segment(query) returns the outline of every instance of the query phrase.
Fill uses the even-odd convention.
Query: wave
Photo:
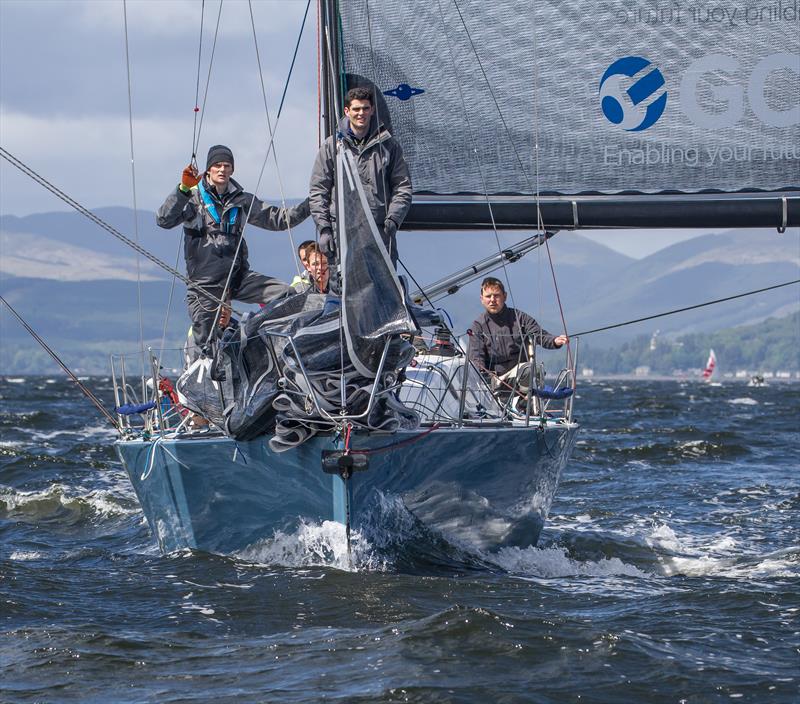
[[[754,553],[743,553],[732,536],[724,535],[701,539],[681,538],[667,525],[659,525],[654,528],[647,541],[656,553],[665,576],[712,576],[734,578],[793,577],[800,576],[800,544],[762,554]]]
[[[346,571],[380,571],[386,567],[373,554],[372,547],[359,531],[351,531],[351,551],[348,556],[346,530],[343,524],[334,521],[312,522],[303,520],[293,532],[276,531],[271,538],[259,541],[236,553],[233,557],[261,565],[267,565],[289,567],[304,567],[319,566],[330,567]]]
[[[72,525],[97,519],[113,519],[139,513],[140,509],[132,494],[123,494],[118,490],[93,490],[83,494],[75,494],[75,490],[59,484],[55,484],[42,491],[22,491],[0,486],[0,518],[32,523],[57,523],[67,525]]]
[[[650,577],[649,573],[616,557],[593,560],[581,560],[570,556],[564,547],[550,546],[552,547],[505,548],[487,558],[509,573],[544,578],[555,578],[579,576],[596,576],[600,577],[615,576]]]

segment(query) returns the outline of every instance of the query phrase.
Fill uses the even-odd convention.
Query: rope
[[[439,423],[434,423],[429,429],[411,438],[409,438],[399,442],[375,448],[367,449],[352,449],[351,452],[355,454],[371,455],[392,450],[411,444],[420,440],[441,427]]]
[[[123,9],[125,44],[126,70],[129,122],[129,135],[131,170],[133,212],[134,240],[138,246],[139,241],[137,195],[136,186],[133,126],[132,99],[132,86],[130,64],[129,39],[127,16],[127,0],[123,0]],[[136,262],[137,292],[137,299],[141,374],[143,381],[145,376],[144,363],[144,344],[141,275],[141,258],[137,253]]]
[[[7,300],[0,295],[0,299],[17,319],[25,329],[34,339],[51,357],[99,410],[109,421],[114,428],[119,430],[119,425],[117,421],[103,405],[94,393],[79,380],[76,376],[44,341],[30,326],[16,310],[9,304]]]
[[[800,279],[779,284],[738,294],[723,298],[713,300],[691,306],[675,309],[657,314],[586,331],[578,333],[574,336],[576,337],[587,335],[607,330],[621,327],[633,324],[699,308],[744,297],[792,285],[800,283]]]
[[[218,304],[222,304],[222,300],[203,288],[197,285],[174,268],[163,262],[145,249],[110,225],[62,191],[20,160],[15,157],[2,147],[0,147],[0,155],[11,164],[80,213],[111,234],[128,246],[162,269],[184,282],[187,286],[191,286],[195,291]],[[241,315],[240,311],[233,310],[237,315]]]

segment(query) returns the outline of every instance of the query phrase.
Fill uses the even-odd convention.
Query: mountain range
[[[142,311],[141,333],[146,345],[160,346],[165,334],[167,346],[181,348],[189,323],[183,302],[184,286],[148,260],[136,261],[136,255],[108,233],[78,213],[50,212],[22,217],[0,216],[0,293],[71,366],[87,372],[107,371],[109,352],[134,351],[140,346],[139,306]],[[575,232],[561,232],[527,257],[492,274],[508,282],[510,304],[530,313],[552,332],[562,331],[562,314],[570,335],[790,281],[800,279],[800,228],[780,234],[772,230],[732,230],[704,235],[670,246],[637,261]],[[663,337],[714,331],[790,315],[800,309],[800,286],[796,285],[581,337],[598,349],[613,347],[638,335],[660,332]],[[527,234],[399,232],[400,261],[408,268],[409,290],[430,283],[524,238]],[[181,229],[167,231],[156,227],[153,213],[118,207],[98,209],[94,213],[169,265],[183,270]],[[54,364],[2,306],[0,313],[0,373],[52,372]],[[287,280],[297,273],[293,245],[286,233],[265,232],[252,227],[247,234],[251,265],[257,270]],[[457,294],[437,303],[446,309],[457,332],[463,333],[480,311],[479,282],[466,284]],[[291,232],[294,244],[314,236],[310,219]]]

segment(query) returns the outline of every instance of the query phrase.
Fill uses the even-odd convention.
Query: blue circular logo
[[[628,56],[617,60],[607,68],[600,82],[599,91],[602,111],[608,121],[628,131],[643,131],[654,125],[663,113],[667,102],[667,94],[664,78],[660,70],[644,57]]]

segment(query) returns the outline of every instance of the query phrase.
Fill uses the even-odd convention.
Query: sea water
[[[580,383],[575,408],[582,430],[538,547],[473,554],[424,530],[394,497],[388,497],[369,535],[354,534],[350,559],[339,524],[307,522],[291,534],[280,533],[233,556],[181,553],[160,556],[113,448],[114,433],[70,382],[45,377],[0,380],[0,701],[5,702],[543,702],[800,702],[800,483],[798,479],[800,384],[788,383],[753,389],[732,381],[715,388],[695,382],[598,381]],[[90,386],[111,405],[108,379],[90,379]]]

